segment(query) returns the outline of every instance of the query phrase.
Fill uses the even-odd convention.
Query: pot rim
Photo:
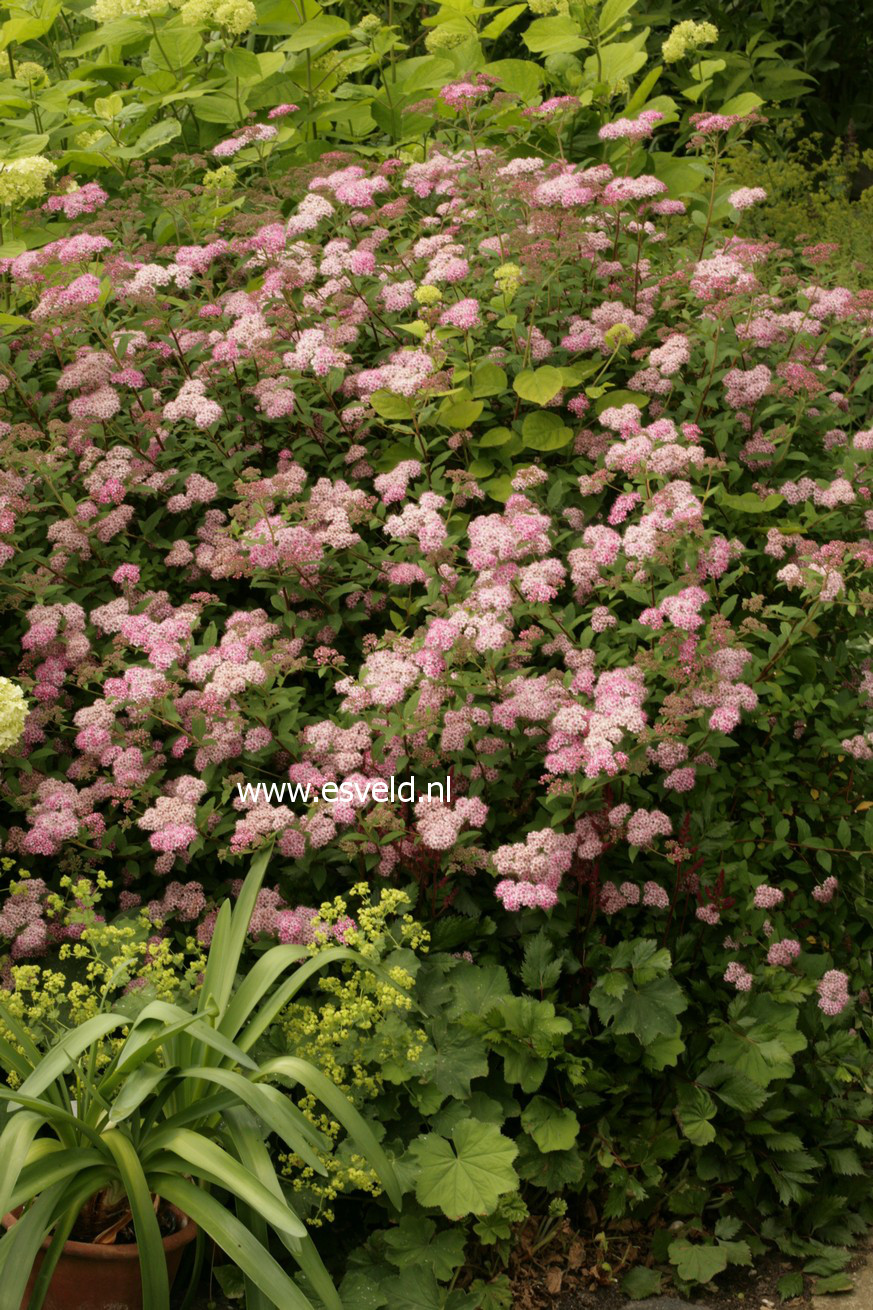
[[[68,1256],[98,1260],[114,1260],[127,1261],[139,1259],[139,1249],[137,1243],[109,1244],[101,1244],[69,1240],[64,1245],[63,1254]],[[166,1207],[171,1210],[182,1223],[176,1231],[162,1238],[163,1251],[168,1254],[190,1243],[198,1235],[198,1225],[180,1209],[171,1203],[165,1202]],[[11,1211],[2,1217],[2,1225],[8,1232],[18,1221],[19,1215]],[[51,1241],[50,1235],[43,1240],[41,1249],[46,1251]]]

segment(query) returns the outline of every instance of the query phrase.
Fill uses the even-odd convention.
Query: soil
[[[546,1246],[536,1251],[535,1239],[526,1243],[521,1233],[520,1251],[512,1272],[513,1310],[643,1310],[644,1306],[654,1310],[764,1310],[792,1310],[811,1301],[815,1279],[806,1276],[803,1295],[782,1303],[776,1286],[785,1273],[801,1270],[803,1261],[792,1261],[775,1252],[757,1259],[753,1268],[733,1266],[720,1275],[713,1291],[697,1289],[691,1298],[681,1298],[671,1286],[668,1271],[663,1275],[661,1293],[645,1301],[632,1301],[621,1289],[622,1276],[636,1264],[653,1265],[647,1233],[629,1222],[626,1233],[618,1236],[613,1229],[605,1243],[592,1233],[580,1234],[567,1223]]]
[[[128,1212],[117,1212],[116,1216],[102,1214],[99,1223],[87,1222],[84,1210],[71,1233],[71,1239],[80,1242],[92,1243],[99,1232],[105,1232],[117,1222],[126,1218],[126,1222],[116,1229],[110,1244],[127,1245],[136,1243],[133,1221]],[[164,1207],[157,1214],[158,1225],[162,1238],[168,1237],[177,1231],[178,1223],[176,1216],[170,1208]]]

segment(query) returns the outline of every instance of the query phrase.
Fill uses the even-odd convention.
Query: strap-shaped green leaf
[[[277,1178],[269,1152],[249,1112],[241,1108],[227,1112],[226,1118],[233,1131],[233,1143],[241,1161],[265,1186],[281,1195],[281,1186]],[[295,1240],[280,1232],[276,1235],[292,1256],[325,1306],[325,1310],[343,1310],[342,1300],[310,1236]]]
[[[12,1116],[0,1136],[0,1218],[8,1212],[11,1194],[20,1172],[25,1165],[32,1142],[45,1119],[39,1114],[24,1110]]]
[[[141,1065],[125,1079],[122,1089],[110,1107],[108,1127],[114,1127],[135,1112],[146,1098],[150,1096],[162,1083],[167,1083],[179,1076],[178,1071],[146,1062]]]
[[[185,1079],[201,1080],[214,1083],[233,1093],[235,1099],[247,1106],[265,1122],[271,1130],[277,1133],[291,1150],[316,1172],[323,1175],[328,1171],[311,1149],[310,1145],[300,1131],[300,1126],[292,1111],[290,1100],[279,1092],[274,1098],[269,1092],[277,1090],[261,1086],[238,1073],[228,1070],[210,1068],[201,1066],[183,1070],[180,1076]]]
[[[130,1021],[127,1017],[111,1012],[93,1017],[65,1035],[54,1044],[25,1080],[19,1089],[23,1096],[37,1097],[43,1092],[62,1074],[71,1068],[78,1056],[113,1030],[127,1025]]]
[[[310,1301],[257,1239],[222,1205],[208,1193],[178,1175],[155,1174],[151,1182],[160,1195],[184,1211],[237,1265],[275,1305],[285,1310],[315,1310]]]
[[[225,907],[219,913],[209,954],[200,996],[206,1005],[211,997],[217,1003],[220,1021],[229,1002],[251,918],[272,852],[272,843],[257,854],[245,879],[227,925],[221,924],[221,934],[218,927]]]
[[[89,1125],[68,1111],[42,1097],[23,1097],[20,1091],[16,1091],[6,1088],[0,1088],[0,1101],[8,1101],[13,1105],[36,1114],[54,1127],[60,1142],[71,1150],[84,1135],[96,1146],[100,1146],[100,1134]],[[9,1117],[9,1123],[20,1116],[16,1114]]]
[[[365,1156],[376,1172],[384,1189],[396,1207],[401,1206],[401,1189],[394,1170],[370,1127],[342,1091],[316,1067],[298,1058],[285,1056],[269,1061],[260,1067],[260,1077],[284,1076],[302,1085],[317,1097],[349,1134],[357,1149]]]
[[[237,1044],[247,1052],[272,1023],[276,1017],[301,989],[310,978],[327,964],[339,960],[351,961],[370,971],[383,982],[393,987],[404,996],[409,994],[390,975],[388,971],[349,948],[335,947],[320,952],[295,971],[294,975],[268,995],[263,1004],[248,1024],[243,1032],[237,1036]]]
[[[106,1167],[107,1159],[94,1149],[77,1149],[73,1150],[53,1150],[21,1170],[9,1201],[10,1208],[14,1209],[29,1202],[54,1186],[76,1176],[88,1167]]]
[[[104,1143],[116,1162],[132,1214],[139,1253],[144,1305],[150,1310],[169,1310],[169,1284],[166,1260],[161,1235],[148,1184],[138,1154],[129,1138],[116,1127],[105,1132],[103,1136]]]
[[[296,1237],[304,1236],[307,1230],[286,1201],[279,1202],[258,1179],[221,1147],[201,1134],[183,1128],[157,1132],[149,1146],[149,1154],[144,1163],[162,1172],[165,1168],[163,1157],[165,1152],[175,1156],[185,1173],[198,1176],[210,1183],[220,1186],[258,1210],[271,1225]],[[154,1147],[161,1153],[153,1156]]]
[[[4,1310],[19,1310],[34,1261],[42,1243],[51,1228],[57,1203],[64,1191],[64,1183],[58,1182],[39,1196],[13,1227],[7,1230],[0,1241],[0,1304]]]
[[[218,1026],[221,1032],[233,1040],[248,1017],[265,995],[269,994],[278,978],[292,965],[308,954],[305,947],[287,944],[274,946],[256,960],[233,995]]]
[[[111,1182],[112,1172],[107,1169],[98,1168],[87,1170],[64,1188],[55,1209],[51,1242],[46,1250],[32,1290],[28,1310],[41,1310],[58,1260],[63,1251],[63,1247],[86,1200]]]

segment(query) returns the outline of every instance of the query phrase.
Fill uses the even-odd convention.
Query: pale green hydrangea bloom
[[[43,194],[47,180],[56,171],[56,165],[40,154],[0,163],[0,205],[11,205],[35,200]]]
[[[0,752],[7,751],[16,745],[22,735],[28,712],[26,700],[20,686],[5,677],[0,677]]]
[[[15,81],[23,83],[29,86],[41,81],[45,75],[45,69],[37,61],[23,61],[17,65],[15,73]]]
[[[252,0],[188,0],[180,6],[181,18],[187,23],[222,28],[234,35],[240,35],[248,31],[256,21],[257,14]]]
[[[712,45],[718,38],[718,28],[710,22],[696,22],[692,20],[686,20],[676,25],[671,31],[667,39],[662,45],[662,55],[666,63],[679,62],[690,50],[696,50],[703,46]]]
[[[99,23],[111,22],[123,18],[147,18],[156,16],[164,12],[168,6],[168,0],[96,0],[95,4],[89,12],[89,17]]]

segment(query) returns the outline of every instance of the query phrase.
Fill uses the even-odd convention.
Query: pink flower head
[[[480,321],[478,300],[474,298],[466,298],[461,300],[442,313],[439,321],[442,326],[452,326],[467,330],[479,325]]]
[[[728,197],[729,203],[740,212],[757,204],[767,199],[767,191],[760,187],[745,187],[732,192]]]
[[[661,111],[645,110],[635,119],[620,118],[601,127],[598,133],[599,139],[603,141],[623,139],[633,141],[639,141],[651,136],[657,124],[665,117]]]

